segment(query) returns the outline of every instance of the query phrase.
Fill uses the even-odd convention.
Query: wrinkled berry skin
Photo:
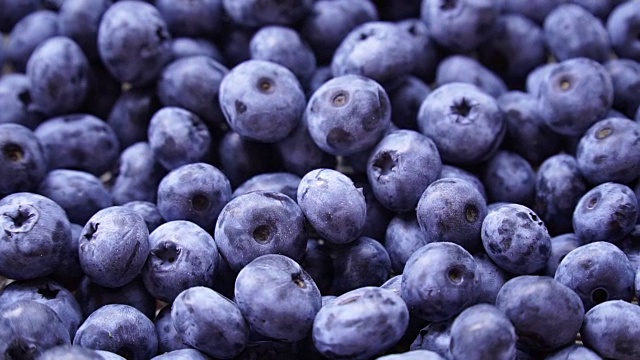
[[[322,355],[331,359],[369,359],[383,352],[393,346],[402,336],[408,326],[409,314],[407,307],[400,297],[390,290],[373,287],[363,287],[344,294],[340,296],[321,308],[314,321],[312,335],[313,342],[316,348]]]
[[[483,222],[481,235],[484,248],[491,259],[501,268],[509,273],[522,275],[535,273],[545,268],[547,262],[551,254],[551,241],[550,236],[544,224],[532,210],[522,205],[516,204],[506,204],[488,213]]]
[[[496,300],[496,307],[504,313],[511,321],[515,327],[518,338],[518,347],[536,351],[552,351],[573,342],[583,320],[584,310],[580,297],[570,289],[549,277],[525,275],[516,277],[510,280],[501,288]]]
[[[320,88],[315,91],[309,100],[304,114],[310,135],[319,148],[331,154],[344,156],[353,155],[371,148],[379,141],[389,126],[391,118],[391,108],[388,96],[383,87],[373,80],[357,75],[342,75],[334,78],[324,83]]]
[[[161,215],[166,221],[179,220],[187,220],[195,223],[207,231],[213,231],[217,219],[222,209],[231,199],[231,186],[225,174],[212,165],[204,163],[194,163],[181,166],[168,173],[161,181],[158,187],[157,204]]]
[[[587,190],[587,182],[579,168],[577,160],[569,154],[557,154],[546,159],[537,170],[536,178],[535,201],[533,208],[544,222],[550,233],[556,235],[573,231],[572,222],[573,213],[578,202]]]
[[[170,304],[180,292],[194,286],[213,286],[215,273],[219,256],[216,244],[211,236],[206,231],[195,224],[187,221],[179,220],[163,224],[149,235],[149,254],[141,274],[146,288],[153,297]]]
[[[249,326],[236,304],[213,290],[203,287],[193,287],[180,293],[172,305],[171,316],[177,333],[181,335],[185,343],[215,358],[229,359],[239,354],[245,347],[249,339]]]
[[[428,244],[414,252],[407,262],[402,275],[402,297],[412,314],[428,321],[443,321],[454,317],[476,301],[478,284],[477,264],[471,255],[459,245],[447,242],[437,242]]]
[[[580,170],[587,180],[593,184],[600,184],[606,182],[614,182],[626,184],[640,177],[640,123],[624,118],[608,118],[597,122],[587,130],[579,142],[576,156]]]
[[[47,161],[46,154],[44,149],[35,135],[30,129],[18,124],[0,124],[0,196],[8,195],[12,193],[24,191],[34,191],[37,187],[41,180],[45,177],[47,169]]]
[[[485,360],[507,360],[514,359],[516,355],[516,333],[513,324],[502,312],[493,305],[485,304],[477,304],[463,311],[454,321],[451,330],[451,352],[454,359]]]
[[[61,264],[63,256],[69,252],[72,243],[70,224],[64,211],[58,204],[46,197],[31,193],[22,192],[9,195],[0,200],[0,226],[3,231],[0,232],[0,275],[14,280],[27,280],[49,275]]]
[[[550,69],[548,75],[544,77],[540,86],[539,94],[540,108],[543,109],[545,122],[552,130],[560,134],[570,136],[580,136],[593,124],[604,116],[613,103],[613,85],[611,77],[603,66],[595,61],[587,58],[573,58],[559,63]]]
[[[222,210],[215,226],[214,236],[220,253],[231,269],[237,272],[259,256],[274,253],[285,255],[296,261],[302,261],[306,247],[305,221],[303,212],[294,200],[282,193],[265,191],[255,191],[232,199]]]
[[[417,206],[417,218],[421,228],[429,241],[452,242],[460,245],[469,251],[474,251],[480,248],[480,233],[484,218],[488,214],[485,200],[472,184],[464,179],[450,178],[442,178],[430,184],[422,194]]]
[[[100,23],[97,41],[100,58],[108,70],[114,77],[122,82],[128,82],[135,86],[142,86],[155,80],[166,63],[171,59],[171,37],[166,24],[159,11],[152,5],[144,2],[127,0],[114,3],[104,14]]]
[[[283,255],[275,254],[267,254],[257,258],[245,266],[239,273],[235,283],[234,300],[253,330],[267,337],[283,341],[299,341],[310,335],[314,319],[322,304],[321,295],[313,280],[295,261]]]
[[[300,83],[294,74],[284,66],[269,61],[259,60],[248,60],[231,69],[222,80],[219,91],[219,100],[221,108],[229,126],[245,138],[256,141],[271,143],[282,140],[300,123],[305,107],[305,95]]]
[[[98,309],[89,316],[79,329],[73,341],[73,345],[78,345],[90,349],[110,351],[121,355],[129,359],[139,360],[148,359],[155,355],[157,351],[157,335],[152,321],[139,311],[129,305],[115,304],[109,304]]]
[[[20,300],[0,308],[0,354],[7,359],[34,359],[50,348],[60,345],[70,345],[70,339],[68,331],[56,313],[48,306],[32,300]]]
[[[598,241],[605,241],[616,243],[633,230],[638,218],[638,201],[634,193],[628,186],[616,183],[604,183],[595,187],[582,196],[575,208],[573,216],[573,226],[576,234],[586,243]]]
[[[495,99],[481,90],[476,85],[461,83],[450,83],[441,86],[429,94],[420,107],[417,120],[420,132],[431,138],[436,144],[443,162],[455,165],[469,165],[476,164],[491,157],[502,141],[506,128],[503,115]]]
[[[636,305],[620,300],[614,300],[605,302],[594,307],[585,314],[584,322],[580,331],[581,338],[584,344],[595,351],[604,358],[613,358],[623,360],[632,360],[640,357],[640,347],[636,339],[640,336],[640,332],[636,325],[640,319],[640,308]]]
[[[372,151],[367,164],[367,176],[376,199],[387,208],[396,212],[405,212],[415,208],[423,192],[431,183],[437,179],[441,171],[442,163],[435,144],[427,137],[417,132],[409,130],[397,130],[384,137]]]
[[[337,171],[329,169],[317,169],[308,173],[302,178],[297,195],[297,201],[307,220],[320,235],[324,239],[335,244],[344,244],[355,240],[361,233],[364,227],[366,219],[366,202],[362,190],[357,188],[347,176]]]
[[[633,299],[634,291],[635,271],[624,252],[611,243],[599,241],[583,245],[567,254],[557,268],[554,279],[573,290],[580,296],[586,311],[605,301],[614,300],[624,300],[629,302]]]
[[[55,115],[77,111],[87,95],[89,84],[88,74],[90,70],[88,61],[81,49],[73,40],[65,37],[54,37],[47,40],[36,49],[29,59],[27,64],[26,73],[31,83],[30,92],[35,106],[42,112],[49,115]]]
[[[122,286],[130,282],[140,273],[149,252],[148,229],[141,216],[129,209],[119,206],[113,206],[99,211],[91,217],[84,227],[79,243],[79,258],[83,270],[92,280],[100,285],[113,288]]]

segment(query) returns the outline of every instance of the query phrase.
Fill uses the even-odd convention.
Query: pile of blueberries
[[[640,0],[0,0],[0,311],[0,360],[129,359],[348,360],[553,360],[640,360]]]

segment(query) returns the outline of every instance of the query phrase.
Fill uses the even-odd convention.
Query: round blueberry
[[[640,336],[640,332],[636,325],[640,319],[640,309],[636,304],[632,304],[621,300],[614,300],[605,302],[594,307],[585,314],[584,318],[584,322],[580,331],[581,338],[584,344],[595,351],[604,358],[612,358],[624,360],[631,360],[640,357],[640,344],[635,340]]]
[[[582,240],[578,236],[573,233],[566,233],[551,238],[551,254],[549,259],[545,268],[544,274],[551,277],[555,276],[558,266],[567,254],[583,245]]]
[[[367,286],[380,286],[388,279],[391,273],[391,262],[388,254],[383,245],[373,239],[363,236],[349,243],[331,248],[329,253],[333,266],[333,275],[332,289],[334,294],[341,294],[359,288]]]
[[[74,40],[80,47],[88,58],[92,60],[98,60],[97,36],[100,23],[102,16],[112,4],[112,0],[72,0],[68,1],[64,0],[62,3],[58,12],[59,33]]]
[[[147,291],[141,278],[137,277],[133,280],[123,286],[116,288],[110,288],[102,286],[94,282],[88,277],[85,276],[80,283],[76,292],[76,297],[81,308],[85,316],[88,316],[98,309],[109,304],[119,304],[128,305],[135,308],[150,319],[153,319],[156,311],[156,301]]]
[[[297,190],[301,180],[301,178],[297,175],[285,172],[276,172],[272,173],[265,173],[254,176],[236,188],[231,196],[234,198],[247,193],[260,190],[265,191],[270,191],[282,193],[288,196],[295,201],[297,200]]]
[[[52,11],[32,9],[37,11],[26,13],[10,30],[6,51],[7,55],[7,62],[11,64],[17,71],[24,72],[28,61],[31,55],[38,46],[48,39],[59,35],[59,27],[58,14]],[[3,14],[10,11],[20,5],[4,3]],[[24,4],[33,2],[36,3],[40,0],[20,1]],[[4,26],[4,22],[0,26]]]
[[[475,59],[467,56],[459,55],[453,55],[446,58],[439,63],[436,74],[436,82],[439,86],[449,83],[458,82],[467,83],[475,85],[482,90],[495,98],[497,98],[507,91],[507,87],[503,80]]]
[[[507,202],[516,203],[528,206],[532,205],[535,195],[536,175],[530,163],[521,156],[513,152],[500,150],[485,164],[483,182],[488,194],[490,202]]]
[[[373,80],[357,75],[343,75],[332,79],[324,83],[310,98],[305,113],[305,119],[312,139],[321,149],[331,154],[344,156],[351,155],[372,148],[382,137],[390,124],[391,112],[390,101],[383,87]]]
[[[163,17],[171,34],[175,36],[205,37],[214,35],[221,22],[223,15],[222,0],[199,0],[195,1],[191,0],[159,0],[154,2],[156,7]]]
[[[403,214],[399,214],[392,218],[387,227],[384,239],[384,246],[390,258],[393,270],[397,273],[401,273],[404,268],[407,261],[412,254],[421,247],[427,244],[431,241],[422,230],[420,227],[415,213],[410,212]]]
[[[47,166],[47,160],[45,151],[38,139],[32,131],[22,125],[16,124],[0,124],[0,196],[8,195],[15,192],[26,191],[34,191],[46,174]]]
[[[456,244],[448,242],[438,242],[425,245],[412,254],[405,266],[402,275],[402,297],[412,314],[428,321],[441,321],[453,318],[467,307],[476,302],[479,281],[477,265],[472,256],[463,248]]]
[[[639,32],[638,27],[640,23],[640,4],[633,1],[626,1],[613,9],[606,22],[606,27],[613,47],[615,51],[620,57],[632,59],[636,61],[640,61],[640,41],[638,37]]]
[[[131,201],[143,201],[156,202],[158,191],[158,187],[162,179],[166,174],[166,170],[156,159],[153,151],[147,142],[138,142],[126,148],[120,153],[119,164],[111,190],[111,194],[114,204],[121,205]]]
[[[237,24],[249,27],[259,27],[272,24],[283,25],[293,24],[299,21],[309,13],[312,7],[313,0],[222,0],[224,9],[233,22]]]
[[[285,255],[296,261],[301,261],[304,255],[306,244],[304,213],[294,200],[282,193],[265,191],[255,191],[232,199],[222,210],[216,224],[214,236],[220,253],[232,270],[239,271],[246,265],[261,255],[272,254],[280,254]]]

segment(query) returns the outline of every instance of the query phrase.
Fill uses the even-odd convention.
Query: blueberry
[[[312,335],[313,342],[318,351],[324,356],[333,359],[368,359],[383,352],[393,346],[403,335],[408,325],[409,313],[405,304],[400,297],[390,290],[373,287],[364,287],[345,293],[320,309],[314,320]]]
[[[250,192],[262,190],[282,193],[288,196],[295,201],[297,200],[297,190],[301,180],[301,178],[297,175],[285,172],[277,172],[273,173],[264,173],[255,176],[246,181],[235,189],[232,196],[234,198]]]
[[[151,319],[153,319],[156,311],[156,301],[147,291],[141,278],[137,276],[135,279],[121,287],[115,288],[104,287],[94,282],[88,277],[84,277],[81,282],[76,292],[76,297],[80,305],[85,316],[88,316],[98,309],[109,304],[119,304],[128,305],[135,308]]]
[[[413,253],[421,247],[432,241],[427,236],[420,227],[415,213],[410,212],[403,214],[398,214],[391,220],[386,230],[384,241],[384,246],[388,254],[391,261],[393,271],[400,274],[404,268],[407,261]]]
[[[32,300],[20,300],[0,307],[0,354],[7,359],[34,359],[47,350],[56,346],[70,344],[70,339],[68,331],[54,310],[48,306]]]
[[[478,58],[487,67],[503,77],[507,83],[512,84],[522,83],[528,73],[536,67],[546,62],[547,58],[546,41],[541,27],[533,21],[522,15],[512,14],[502,14],[497,20],[491,36],[483,45],[478,48]],[[531,3],[531,7],[536,6]]]
[[[48,349],[40,354],[37,358],[39,360],[95,360],[99,359],[102,360],[106,360],[103,356],[95,350],[85,348],[75,345],[60,345]]]
[[[21,281],[16,281],[11,283],[4,288],[0,294],[0,306],[4,306],[22,300],[30,300],[38,302],[48,306],[55,312],[64,325],[71,337],[73,337],[81,323],[85,320],[79,305],[71,292],[56,282],[43,278],[35,280]]]
[[[384,84],[403,76],[411,73],[413,69],[413,56],[415,52],[410,34],[395,23],[383,21],[370,21],[356,27],[347,34],[333,54],[331,66],[333,76],[337,77],[350,74],[363,76]]]
[[[0,106],[4,109],[0,115],[0,124],[11,123],[22,125],[33,130],[42,122],[44,116],[33,104],[30,93],[30,82],[26,74],[10,73],[0,77]]]
[[[486,201],[471,183],[463,179],[453,178],[442,178],[429,185],[421,196],[417,208],[417,218],[421,228],[429,241],[452,242],[460,245],[471,252],[480,247],[480,232],[484,219],[487,214]]]
[[[260,28],[253,36],[250,43],[250,51],[252,59],[270,61],[282,65],[294,73],[301,83],[307,83],[316,68],[316,59],[312,50],[299,33],[294,29],[282,26],[273,25]]]
[[[617,109],[621,111],[627,116],[631,118],[635,115],[640,105],[640,101],[633,95],[636,89],[640,88],[640,63],[630,59],[611,59],[604,64],[612,79],[614,90],[614,101],[613,106]]]
[[[423,192],[440,174],[442,163],[436,147],[432,140],[417,132],[410,130],[397,130],[385,136],[372,151],[367,164],[367,175],[376,199],[383,205],[394,212],[405,212],[415,208]]]
[[[41,182],[38,189],[38,193],[53,200],[64,209],[70,222],[84,225],[92,215],[102,209],[112,205],[111,195],[100,180],[96,176],[86,172],[73,170],[60,169],[50,171]]]
[[[485,304],[477,304],[463,311],[453,322],[451,330],[451,352],[453,359],[485,359],[489,360],[504,359],[514,359],[516,355],[516,333],[513,325],[507,316],[493,305]]]
[[[329,154],[320,149],[313,140],[309,133],[307,123],[300,123],[286,138],[276,144],[276,148],[282,160],[282,165],[286,170],[299,176],[303,176],[307,173],[317,168],[333,168],[336,164],[335,156]]]
[[[468,181],[482,196],[486,201],[488,198],[484,185],[477,175],[459,167],[443,164],[439,179],[446,178],[454,178]]]
[[[229,181],[223,173],[214,166],[204,163],[195,163],[182,166],[170,172],[163,178],[158,187],[157,205],[161,215],[166,221],[179,220],[187,220],[195,223],[207,231],[213,231],[217,219],[222,209],[231,198],[231,187]]]
[[[413,67],[412,74],[429,83],[433,81],[438,63],[442,54],[431,37],[428,26],[419,17],[419,11],[405,19],[397,22],[398,26],[408,32],[413,49]],[[394,8],[399,8],[398,4],[394,4]],[[413,5],[419,5],[417,0]],[[405,2],[404,4],[410,4]]]
[[[635,326],[640,319],[640,308],[636,305],[620,300],[614,300],[605,302],[594,307],[585,314],[584,322],[580,331],[581,338],[584,344],[595,351],[604,358],[612,358],[624,360],[637,359],[640,355],[640,347],[635,340],[639,335],[637,326]]]
[[[166,22],[170,33],[174,36],[201,36],[205,37],[213,35],[221,23],[223,15],[222,0],[202,0],[194,1],[188,0],[184,1],[164,0],[160,0],[155,2],[156,7]]]
[[[189,349],[190,347],[184,343],[183,339],[177,332],[173,324],[173,321],[171,317],[171,305],[167,305],[161,309],[155,317],[154,324],[158,338],[158,353],[161,354],[177,350],[185,349]]]
[[[119,164],[115,179],[111,189],[111,194],[114,204],[121,205],[131,201],[144,201],[155,202],[157,197],[158,187],[162,179],[166,173],[166,169],[159,164],[156,159],[153,151],[147,142],[140,142],[132,145],[123,150],[120,154]]]
[[[560,134],[570,136],[580,136],[593,124],[602,118],[613,103],[613,85],[611,77],[602,65],[591,59],[581,57],[563,61],[554,66],[549,71],[542,81],[538,96],[546,124],[554,131]]]
[[[417,130],[417,125],[416,120],[419,108],[422,103],[431,90],[423,81],[413,76],[408,76],[400,81],[398,84],[389,89],[388,94],[391,105],[392,123],[403,129]]]
[[[330,66],[324,65],[322,66],[318,66],[315,70],[311,77],[305,85],[305,91],[308,98],[319,88],[327,81],[333,77]],[[333,3],[337,2],[329,0]]]
[[[573,156],[566,154],[560,154],[549,157],[545,160],[537,170],[535,190],[536,194],[535,203],[533,207],[535,211],[540,217],[551,234],[555,235],[573,231],[572,222],[573,213],[577,204],[580,199],[587,191],[587,183],[580,169],[577,161]]]
[[[488,213],[483,222],[481,235],[484,248],[488,255],[499,267],[508,272],[521,275],[536,273],[544,268],[550,256],[551,248],[550,236],[543,222],[532,210],[525,206],[517,204],[506,204]]]
[[[253,176],[263,173],[281,171],[280,158],[275,153],[273,144],[267,144],[254,141],[244,138],[235,131],[227,131],[221,140],[218,149],[218,155],[220,164],[220,168],[229,179],[232,186],[236,187]],[[304,173],[297,175],[302,176]]]
[[[536,174],[528,161],[516,153],[508,151],[498,151],[488,162],[485,166],[483,180],[490,202],[508,202],[531,206],[535,196]]]
[[[575,4],[562,4],[549,13],[544,22],[544,33],[547,44],[551,52],[560,62],[571,58],[584,57],[593,59],[599,62],[603,62],[607,60],[611,52],[611,47],[608,34],[601,20],[597,18],[583,7]]]
[[[452,55],[442,60],[437,67],[436,78],[436,82],[439,86],[450,83],[459,82],[473,84],[488,94],[496,98],[508,91],[507,87],[503,80],[490,70],[473,58],[461,55]]]
[[[344,75],[333,78],[322,85],[309,99],[305,113],[305,120],[308,126],[309,132],[315,143],[323,150],[331,154],[344,156],[351,155],[372,148],[380,139],[389,126],[391,115],[391,110],[389,98],[382,86],[373,80],[357,75]]]
[[[597,122],[590,127],[580,140],[576,156],[580,170],[587,180],[594,184],[609,182],[629,183],[640,176],[640,123],[624,118],[608,118]]]
[[[603,302],[611,300],[620,300],[631,301],[634,295],[635,270],[622,250],[610,243],[600,241],[584,245],[568,253],[560,263],[555,274],[555,280],[575,291],[580,297],[586,311]]]
[[[220,85],[224,76],[228,73],[228,69],[216,60],[204,55],[198,55],[175,60],[163,70],[158,80],[157,90],[159,98],[163,105],[179,107],[194,113],[208,125],[215,129],[224,126],[225,122],[218,98]]]
[[[634,229],[638,216],[638,202],[632,190],[627,186],[616,183],[604,183],[595,187],[582,196],[575,208],[573,215],[573,227],[576,234],[586,243],[598,241],[606,241],[614,243],[620,240]]]
[[[326,63],[330,61],[336,49],[349,32],[359,25],[366,22],[378,20],[378,10],[370,0],[320,0],[313,2],[312,10],[307,17],[303,20],[301,28],[301,33],[313,49],[319,62]]]
[[[40,0],[30,0],[26,1],[22,0],[4,0],[0,2],[0,9],[2,9],[0,17],[0,31],[5,32],[9,32],[16,24],[20,19],[37,10],[40,4]]]
[[[150,233],[165,222],[160,214],[158,209],[155,203],[144,201],[133,201],[122,204],[122,206],[131,210],[132,210],[142,217],[145,222]]]
[[[536,98],[537,98],[540,92],[541,86],[545,80],[545,79],[558,64],[559,63],[545,63],[533,69],[527,76],[525,86],[528,93]]]
[[[224,60],[222,53],[213,42],[206,38],[177,37],[173,39],[171,46],[173,58],[177,59],[200,55],[209,57],[218,62],[223,64]]]
[[[563,0],[540,0],[534,3],[532,3],[526,0],[498,0],[499,7],[503,12],[520,14],[529,18],[539,23],[543,22],[545,18],[551,11],[565,1]]]
[[[0,196],[8,195],[15,192],[36,190],[38,185],[45,176],[47,169],[47,155],[43,147],[36,136],[30,129],[18,124],[0,124],[0,149],[1,153],[0,162]]]
[[[631,1],[622,3],[613,9],[606,22],[606,26],[611,42],[613,48],[618,56],[635,60],[640,62],[640,40],[637,39],[638,33],[637,27],[640,22],[640,16],[638,16],[640,9],[640,4]]]
[[[98,31],[101,19],[103,15],[112,4],[112,0],[101,0],[97,1],[87,0],[74,0],[68,1],[64,0],[58,12],[58,17],[59,31],[61,35],[68,37],[75,41],[80,47],[85,55],[92,60],[99,60],[97,44]]]
[[[473,255],[478,267],[477,268],[479,279],[477,302],[482,303],[495,304],[496,298],[499,291],[506,281],[509,279],[510,275],[497,266],[486,253],[482,252]]]
[[[86,171],[97,176],[101,175],[112,168],[118,158],[119,146],[117,138],[112,128],[102,120],[92,115],[86,114],[72,114],[49,119],[38,126],[35,131],[36,136],[48,154],[48,163],[49,169],[63,168]]]
[[[0,275],[17,280],[27,280],[49,275],[61,264],[62,256],[68,253],[72,244],[70,224],[63,209],[53,201],[43,196],[31,193],[22,192],[9,195],[0,200],[0,225],[3,230],[0,234]]]
[[[443,358],[448,359],[452,356],[450,351],[451,329],[454,319],[440,322],[433,322],[421,329],[418,335],[410,347],[411,350],[417,350],[421,349],[435,352],[442,356]]]
[[[454,317],[467,307],[476,302],[479,281],[477,265],[472,256],[459,245],[447,242],[438,242],[425,245],[412,254],[406,264],[402,274],[402,297],[412,314],[428,321],[443,321]]]
[[[394,354],[383,356],[376,359],[378,360],[444,360],[445,358],[434,352],[426,350],[415,350],[409,351],[404,353]]]
[[[184,165],[198,162],[204,159],[208,152],[211,142],[211,136],[205,124],[198,116],[191,112],[182,108],[176,107],[164,107],[155,113],[151,119],[148,129],[148,134],[149,144],[154,153],[156,160],[168,170],[172,170]]]
[[[417,117],[419,131],[429,137],[435,142],[443,161],[450,164],[467,165],[476,164],[491,157],[498,147],[503,139],[506,127],[503,115],[495,99],[472,84],[458,83],[449,83],[439,87],[429,94],[422,104]]]
[[[330,250],[330,255],[333,265],[333,278],[332,289],[334,294],[342,294],[355,289],[367,286],[380,286],[389,278],[391,271],[391,262],[388,254],[383,245],[373,239],[363,236],[347,244],[336,246]]]
[[[149,252],[148,230],[143,218],[132,210],[119,206],[113,206],[101,210],[92,216],[85,225],[79,243],[79,258],[83,270],[92,280],[100,285],[113,288],[123,286],[132,280],[140,273]]]
[[[84,275],[80,263],[78,251],[78,246],[79,240],[84,226],[71,223],[71,240],[67,249],[63,251],[64,254],[59,265],[50,276],[51,279],[59,283],[66,288],[70,290],[76,290],[81,280]]]
[[[589,348],[582,345],[574,344],[561,349],[545,357],[545,360],[600,360],[602,359],[599,355]]]
[[[537,98],[531,94],[518,91],[511,91],[504,94],[498,98],[498,104],[504,114],[507,128],[504,141],[504,145],[510,149],[523,157],[533,166],[539,165],[546,159],[560,151],[562,144],[562,137],[558,134],[554,132],[546,125],[543,112],[539,108]]]
[[[284,66],[269,61],[259,60],[248,60],[234,67],[224,77],[220,85],[219,100],[224,115],[230,127],[242,136],[252,140],[264,142],[276,142],[285,138],[299,123],[303,114],[305,105],[305,95],[300,83],[294,74]]]
[[[337,171],[329,169],[316,169],[306,174],[302,179],[298,189],[297,200],[307,220],[320,235],[324,239],[332,243],[343,244],[353,241],[361,234],[366,220],[366,204],[364,196],[361,190],[356,188],[352,181],[345,175]]]
[[[193,287],[180,293],[172,305],[171,316],[177,332],[183,339],[185,343],[213,357],[225,359],[232,358],[240,353],[247,344],[249,336],[249,326],[236,304],[211,289],[203,287]]]
[[[150,90],[146,88],[135,88],[121,94],[111,108],[107,120],[117,137],[122,150],[138,142],[147,141],[147,128],[152,117],[160,107],[159,101],[154,93]]]
[[[422,0],[421,18],[428,26],[431,37],[442,46],[455,52],[467,52],[475,49],[488,39],[491,33],[499,14],[497,3],[491,0],[466,0],[456,1]]]
[[[161,70],[170,59],[171,53],[171,36],[168,31],[167,26],[159,11],[152,5],[144,2],[127,0],[114,3],[104,14],[99,25],[97,43],[99,54],[102,61],[112,75],[122,82],[128,82],[135,86],[139,86],[151,83],[157,78]]]
[[[245,266],[239,273],[235,285],[235,301],[254,331],[268,337],[283,341],[297,341],[306,338],[311,332],[313,321],[321,305],[321,295],[313,280],[295,261],[283,255],[275,254],[269,254],[258,257]]]
[[[209,358],[204,353],[194,349],[182,349],[169,352],[153,357],[152,360],[208,360]]]
[[[154,298],[171,303],[180,292],[194,286],[212,286],[214,279],[219,254],[216,244],[211,236],[204,230],[195,224],[187,221],[179,220],[166,223],[160,226],[149,235],[149,254],[141,274],[145,287]]]
[[[551,238],[551,254],[549,259],[547,262],[544,274],[551,277],[555,276],[558,266],[567,254],[583,245],[582,240],[578,236],[573,233],[566,233]]]
[[[288,25],[298,22],[310,12],[313,2],[312,0],[239,0],[222,0],[224,9],[233,22],[237,24],[249,27],[258,27],[271,24],[284,25]]]
[[[355,183],[357,187],[361,187],[365,198],[366,208],[366,218],[364,227],[361,235],[382,241],[385,235],[386,229],[388,225],[395,213],[382,205],[376,198],[371,188],[370,184],[366,181],[362,180],[362,182],[358,181]]]
[[[255,191],[232,199],[222,210],[215,226],[214,236],[220,253],[232,270],[238,272],[246,265],[261,255],[272,254],[280,254],[285,255],[296,261],[302,260],[306,246],[306,240],[304,215],[301,209],[294,200],[282,193],[265,191]]]
[[[59,35],[58,15],[55,12],[46,10],[38,10],[27,14],[10,29],[9,38],[7,45],[6,52],[7,62],[11,64],[17,71],[24,72],[28,61],[31,55],[38,46],[46,40]],[[8,9],[17,8],[8,4],[6,10],[12,11]],[[29,3],[39,0],[29,0],[23,3]]]
[[[128,305],[116,304],[109,304],[98,309],[89,316],[78,330],[73,341],[73,345],[78,345],[90,349],[110,351],[128,359],[148,359],[156,354],[158,342],[152,321],[136,309]]]
[[[506,315],[515,327],[518,338],[518,347],[538,351],[552,351],[575,341],[576,335],[582,324],[584,309],[580,297],[570,289],[549,277],[525,275],[516,277],[506,282],[498,294],[496,301],[496,307]]]

